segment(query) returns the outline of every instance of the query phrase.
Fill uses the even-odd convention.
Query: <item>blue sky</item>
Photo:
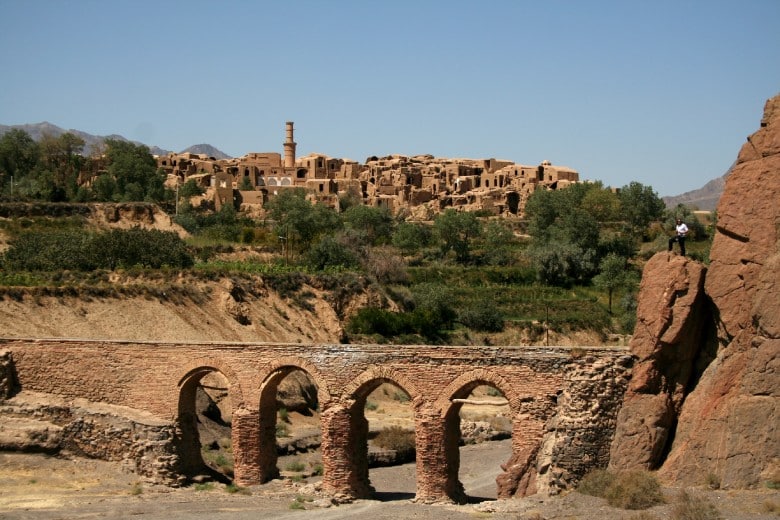
[[[545,160],[579,170],[582,179],[597,179],[618,187],[635,180],[653,187],[659,195],[673,195],[697,188],[728,170],[747,136],[758,129],[765,101],[780,93],[780,0],[529,1],[339,0],[288,1],[0,0],[0,124],[50,123],[99,135],[117,134],[174,151],[206,142],[236,157],[252,151],[282,151],[285,121],[294,121],[299,156],[315,152],[362,161],[370,155],[429,153],[441,157],[500,158],[533,165]]]

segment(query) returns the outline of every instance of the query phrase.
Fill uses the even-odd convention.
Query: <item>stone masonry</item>
[[[0,399],[0,414],[7,416],[7,408],[23,396],[38,395],[57,403],[57,413],[42,417],[67,430],[75,427],[64,417],[78,409],[91,409],[74,438],[89,449],[88,455],[124,461],[149,479],[175,484],[202,465],[194,411],[195,389],[203,377],[216,371],[227,379],[232,412],[232,428],[235,480],[240,486],[261,483],[278,476],[275,442],[276,394],[279,383],[293,371],[302,370],[316,383],[320,408],[324,492],[346,499],[370,496],[372,490],[368,475],[367,422],[363,412],[368,395],[382,383],[391,382],[408,393],[415,416],[417,501],[464,501],[463,487],[458,478],[461,399],[466,398],[476,386],[486,384],[498,389],[508,398],[512,421],[512,455],[497,483],[501,498],[538,492],[553,493],[575,482],[590,468],[604,465],[614,430],[615,417],[630,370],[631,358],[623,348],[598,347],[574,350],[566,347],[486,347],[211,343],[185,344],[146,342],[0,339],[0,380],[14,382]],[[111,453],[101,453],[100,444],[109,442]],[[136,419],[117,424],[120,414]]]

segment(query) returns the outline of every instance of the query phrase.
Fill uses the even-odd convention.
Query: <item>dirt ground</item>
[[[461,449],[462,463],[461,479],[473,503],[459,506],[448,504],[430,505],[414,503],[414,464],[372,469],[369,476],[377,492],[373,500],[358,500],[351,504],[331,505],[327,498],[316,492],[316,477],[299,482],[282,479],[230,493],[223,484],[174,488],[145,485],[134,475],[123,471],[117,464],[97,460],[59,458],[36,454],[0,453],[0,519],[51,519],[135,518],[169,520],[187,520],[206,517],[212,519],[305,518],[321,520],[348,518],[435,520],[440,519],[588,519],[673,518],[672,513],[679,490],[665,489],[669,503],[651,509],[638,518],[640,513],[611,508],[604,500],[571,492],[564,496],[548,498],[538,497],[496,501],[494,480],[510,448],[507,440],[466,446]],[[780,518],[780,492],[771,490],[741,491],[706,490],[697,487],[690,492],[707,498],[726,520],[775,519]]]

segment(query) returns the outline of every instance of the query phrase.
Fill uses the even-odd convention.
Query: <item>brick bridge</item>
[[[117,405],[165,426],[156,441],[139,449],[137,432],[120,449],[135,453],[135,469],[148,477],[165,480],[165,475],[184,475],[202,462],[196,424],[195,393],[201,378],[216,371],[226,377],[232,412],[232,439],[235,483],[242,485],[262,483],[278,476],[276,443],[277,385],[294,370],[304,371],[316,384],[321,414],[323,491],[348,497],[370,497],[367,447],[368,422],[363,414],[367,396],[382,383],[393,383],[410,395],[416,434],[416,499],[424,501],[449,500],[461,501],[466,497],[459,479],[460,400],[481,384],[499,389],[508,400],[512,424],[512,456],[497,479],[499,497],[549,491],[572,483],[592,466],[606,464],[617,412],[626,384],[631,361],[624,348],[396,346],[392,345],[197,343],[0,339],[0,352],[6,361],[0,368],[0,383],[4,369],[15,390],[0,391],[0,402],[17,391],[50,393],[58,399]],[[78,435],[96,435],[97,427],[87,428],[81,423]],[[153,471],[139,461],[151,458],[158,461]]]

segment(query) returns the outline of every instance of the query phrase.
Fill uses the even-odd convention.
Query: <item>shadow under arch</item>
[[[422,395],[416,384],[402,374],[390,368],[374,366],[363,372],[346,385],[341,397],[341,402],[349,404],[349,426],[348,431],[344,433],[351,448],[348,461],[342,461],[341,466],[345,462],[348,466],[347,471],[351,473],[354,486],[353,491],[357,497],[385,500],[397,500],[414,498],[414,494],[398,493],[377,493],[370,482],[369,471],[368,445],[369,435],[369,424],[365,414],[365,408],[369,395],[383,384],[388,383],[398,387],[410,397],[410,406],[415,409],[422,401]],[[333,461],[322,461],[327,468],[335,465]]]
[[[446,461],[446,488],[451,499],[459,503],[465,503],[470,501],[462,483],[459,478],[460,462],[460,456],[461,424],[460,412],[464,403],[456,400],[467,398],[478,386],[486,385],[498,389],[508,401],[511,416],[513,421],[520,407],[520,397],[515,395],[510,384],[501,376],[485,369],[477,369],[460,375],[445,388],[437,402],[442,413],[444,424],[444,450]]]
[[[232,409],[237,408],[243,401],[241,390],[234,373],[228,366],[214,359],[194,360],[177,383],[178,391],[178,402],[176,418],[176,431],[174,439],[174,449],[178,459],[178,470],[187,479],[205,473],[218,480],[229,481],[228,477],[208,467],[202,456],[200,435],[198,425],[197,392],[201,385],[201,380],[209,374],[220,374],[227,382],[227,389]]]
[[[261,379],[259,397],[259,414],[257,456],[261,466],[261,483],[279,477],[278,459],[276,435],[277,409],[277,395],[280,383],[293,372],[300,371],[307,375],[313,382],[317,389],[317,405],[321,406],[331,400],[331,395],[322,373],[310,362],[304,359],[295,357],[285,357],[279,359],[268,367]]]

